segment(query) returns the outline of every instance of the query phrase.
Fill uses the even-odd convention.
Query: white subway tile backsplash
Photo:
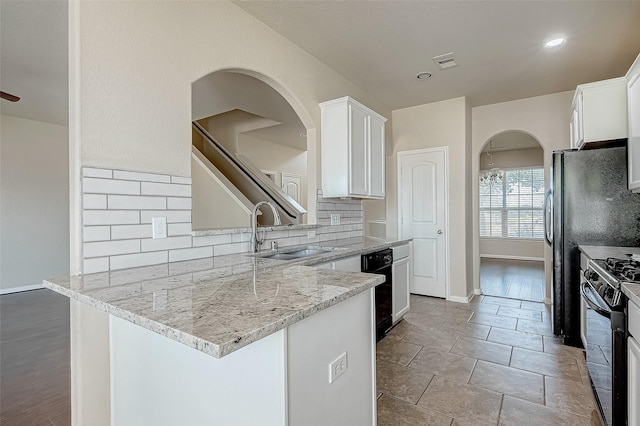
[[[192,178],[188,177],[172,176],[171,177],[171,183],[182,184],[191,185],[192,183]]]
[[[136,239],[132,240],[109,241],[99,242],[92,242],[84,243],[83,250],[85,258],[109,256],[111,255],[133,253],[140,252],[140,240]]]
[[[170,176],[166,175],[155,174],[114,170],[113,173],[113,177],[116,179],[151,182],[168,183],[171,181]]]
[[[223,234],[221,235],[205,236],[197,237],[193,237],[193,245],[194,247],[210,245],[227,244],[232,242],[232,238],[230,234]]]
[[[110,226],[85,226],[83,229],[83,242],[102,241],[106,241],[111,239]]]
[[[140,195],[140,182],[108,179],[88,178],[83,178],[83,187],[82,189],[83,193],[117,194],[136,195]]]
[[[140,223],[140,212],[136,211],[103,210],[85,210],[83,213],[83,225],[108,225],[131,224],[136,224]]]
[[[157,183],[141,182],[141,195],[179,196],[177,197],[191,197],[191,185],[171,184]]]
[[[133,210],[166,210],[167,206],[167,201],[165,197],[139,196],[108,195],[108,209]]]
[[[159,252],[140,253],[114,256],[110,256],[110,270],[116,270],[144,266],[160,264],[168,262],[168,251],[157,251]]]
[[[232,234],[232,237],[231,242],[237,243],[238,242],[246,242],[251,241],[251,233],[243,232],[245,233],[242,233]]]
[[[246,242],[247,243],[236,243],[217,245],[213,247],[214,251],[214,256],[219,256],[238,253],[247,252],[249,248],[250,243]]]
[[[151,223],[153,217],[167,217],[167,223],[191,223],[191,211],[187,210],[155,211],[148,211],[144,210],[140,212],[140,223]]]
[[[83,177],[109,178],[109,179],[113,177],[113,171],[108,169],[100,169],[87,167],[83,167],[82,169],[82,173]]]
[[[172,236],[191,235],[192,233],[191,223],[177,223],[173,224],[171,222],[168,226],[168,236]]]
[[[107,196],[102,194],[83,194],[83,209],[107,209]]]
[[[83,274],[89,274],[101,272],[105,272],[109,270],[109,257],[104,257],[100,258],[83,259]]]
[[[173,262],[189,260],[204,258],[213,256],[213,246],[204,246],[206,247],[189,248],[185,249],[169,250],[169,262]]]
[[[331,234],[323,234],[319,236],[320,242],[331,241],[336,239],[336,234],[335,234],[329,233]]]
[[[139,225],[119,225],[111,227],[111,239],[116,240],[138,238],[152,238],[152,228],[151,224],[141,224]]]
[[[173,210],[192,210],[192,202],[191,198],[173,197],[167,197],[167,208]]]
[[[141,240],[142,246],[141,244],[142,252],[146,252],[162,250],[166,250],[182,248],[188,248],[192,247],[192,236],[181,236],[179,237],[171,237],[159,239],[145,239]]]

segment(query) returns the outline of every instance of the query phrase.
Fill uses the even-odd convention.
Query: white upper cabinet
[[[321,136],[322,188],[324,197],[385,198],[385,123],[387,119],[349,97],[344,97],[319,104],[321,111]]]
[[[571,140],[572,148],[582,149],[588,143],[628,138],[627,101],[627,78],[621,77],[577,86],[572,106],[570,125]]]
[[[629,188],[635,192],[640,192],[640,56],[639,54],[626,76],[627,86],[628,120],[628,152],[629,166],[628,170],[629,176]]]

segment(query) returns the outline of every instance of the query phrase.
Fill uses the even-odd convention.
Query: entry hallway
[[[599,424],[588,382],[582,350],[560,345],[551,335],[548,310],[543,304],[484,296],[477,297],[469,304],[461,304],[427,297],[411,296],[411,313],[378,344],[378,424],[395,426],[471,424],[482,425],[580,425]],[[69,306],[67,298],[45,289],[0,296],[0,425],[5,426],[70,426],[69,381]]]
[[[432,298],[412,295],[410,313],[377,346],[378,426],[427,425],[600,425],[586,370],[584,352],[579,349],[562,345],[552,336],[549,309],[544,304],[489,296],[476,296],[469,305]]]

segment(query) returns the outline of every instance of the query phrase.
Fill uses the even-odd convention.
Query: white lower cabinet
[[[640,344],[638,343],[640,340],[640,306],[630,300],[628,304],[628,329],[629,333],[627,353],[628,352],[627,378],[628,394],[627,398],[628,406],[628,420],[627,424],[630,426],[640,426]]]
[[[635,338],[630,336],[628,339],[628,382],[628,426],[640,426],[640,346]]]
[[[409,294],[410,262],[410,249],[408,244],[401,246],[392,248],[393,252],[392,283],[392,319],[393,323],[397,322],[409,311],[410,307],[409,302],[410,298]]]

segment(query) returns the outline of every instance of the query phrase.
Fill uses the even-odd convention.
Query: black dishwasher
[[[385,276],[385,281],[375,287],[375,306],[376,328],[376,340],[379,341],[384,337],[392,325],[392,269],[393,257],[391,249],[385,249],[385,250],[363,255],[361,268],[362,272],[380,274]]]

